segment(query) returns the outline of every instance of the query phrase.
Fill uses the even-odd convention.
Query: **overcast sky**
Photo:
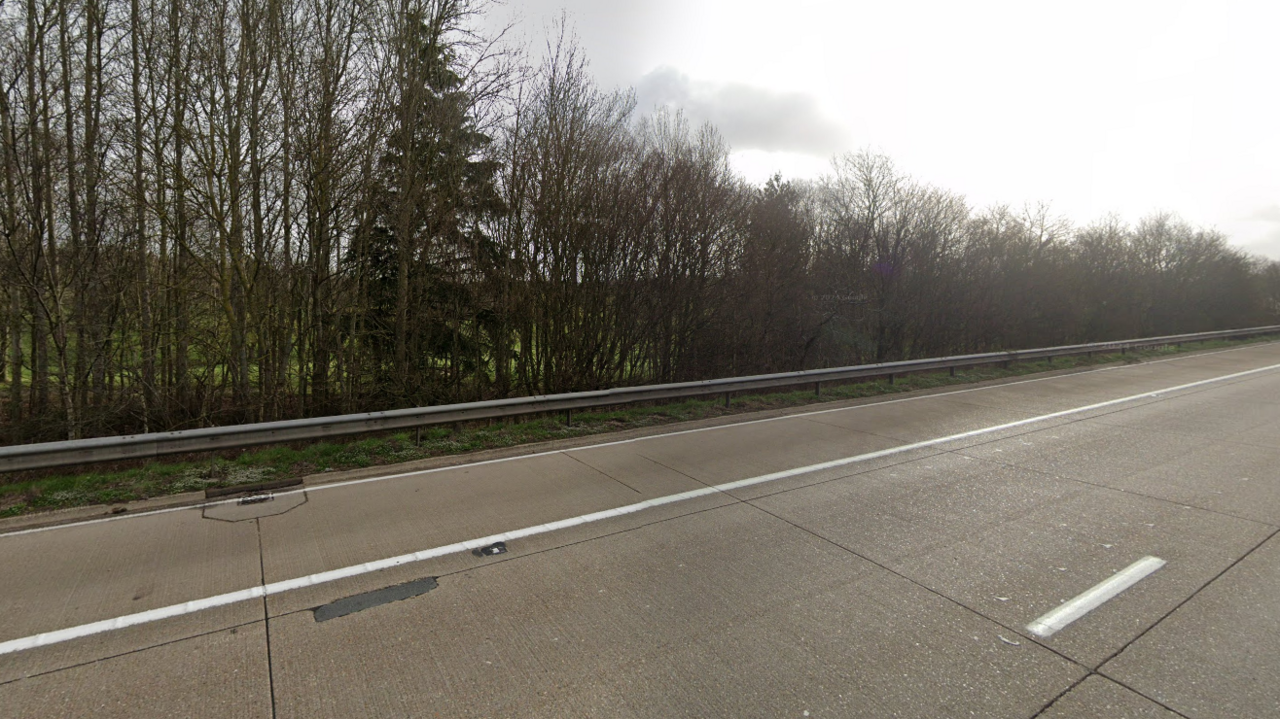
[[[516,34],[536,46],[545,45],[547,28],[564,8],[601,85],[636,88],[641,112],[663,103],[681,106],[694,121],[712,120],[734,149],[733,163],[748,178],[759,182],[777,170],[789,178],[812,178],[828,170],[832,154],[867,148],[882,151],[914,178],[962,193],[976,206],[1049,201],[1056,212],[1082,224],[1112,211],[1131,221],[1156,210],[1172,210],[1194,224],[1218,228],[1247,250],[1280,259],[1280,3],[1274,0],[1193,2],[991,1],[641,0],[510,0],[505,12],[518,17]]]

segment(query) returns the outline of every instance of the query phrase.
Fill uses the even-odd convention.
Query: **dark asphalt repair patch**
[[[491,545],[481,548],[473,550],[473,554],[476,556],[491,556],[506,553],[508,550],[505,542],[500,541]]]
[[[435,589],[438,585],[435,577],[424,578],[347,597],[313,609],[315,622],[322,622],[377,606],[418,596]]]

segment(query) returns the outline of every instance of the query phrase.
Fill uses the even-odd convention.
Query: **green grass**
[[[566,425],[562,414],[501,423],[471,423],[455,430],[444,426],[422,428],[420,439],[414,431],[356,438],[347,441],[273,446],[224,455],[183,458],[130,467],[106,467],[71,474],[31,473],[0,479],[0,518],[78,506],[112,504],[199,490],[297,477],[327,471],[352,469],[580,436],[836,400],[875,396],[1032,374],[1044,371],[1122,361],[1133,362],[1191,351],[1236,346],[1264,340],[1210,342],[1091,357],[1067,357],[1054,360],[958,370],[953,378],[947,371],[902,375],[892,384],[885,380],[823,386],[820,398],[811,389],[735,396],[727,409],[721,397],[693,399],[654,406],[632,406],[594,411],[574,411],[572,425]]]

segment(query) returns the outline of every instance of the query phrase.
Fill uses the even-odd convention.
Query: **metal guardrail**
[[[1280,334],[1280,325],[1055,347],[956,356],[659,385],[505,399],[367,413],[156,433],[0,447],[0,472],[6,472],[109,461],[129,460],[331,437],[536,413],[601,407],[647,401],[704,396],[737,392],[813,384],[816,393],[824,382],[895,375],[916,372],[1015,362],[1084,354],[1101,353],[1188,342]]]

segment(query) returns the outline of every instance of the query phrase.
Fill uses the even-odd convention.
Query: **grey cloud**
[[[1233,223],[1232,242],[1248,252],[1262,255],[1274,260],[1280,260],[1280,204],[1275,203],[1256,207],[1253,211],[1240,214]]]
[[[1251,220],[1269,222],[1280,223],[1280,204],[1273,204],[1268,206],[1259,208],[1246,219]]]
[[[1270,230],[1264,234],[1249,241],[1242,243],[1242,248],[1249,252],[1259,254],[1274,260],[1280,260],[1280,226]]]
[[[802,93],[782,93],[741,83],[717,83],[694,81],[674,68],[661,67],[642,77],[636,86],[638,109],[645,113],[658,106],[681,108],[692,124],[713,123],[734,149],[757,149],[769,151],[787,151],[818,155],[828,155],[848,150],[847,132],[841,126],[822,115],[814,98]]]

